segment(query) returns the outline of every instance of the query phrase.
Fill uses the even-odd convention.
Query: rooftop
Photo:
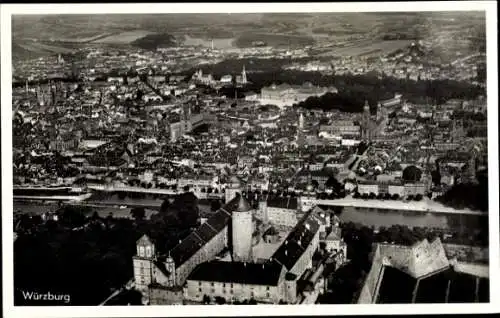
[[[282,268],[282,266],[275,262],[264,263],[262,264],[237,262],[210,261],[210,262],[203,263],[196,267],[188,278],[188,280],[203,281],[212,281],[228,283],[246,284],[257,285],[275,286],[278,284]]]
[[[289,270],[291,270],[312,241],[319,229],[319,223],[315,215],[311,210],[303,217],[289,234],[283,243],[273,255],[272,259],[277,261]]]
[[[247,212],[252,210],[252,208],[251,206],[245,197],[241,195],[237,195],[237,201],[235,204],[236,207],[234,208],[233,212]]]

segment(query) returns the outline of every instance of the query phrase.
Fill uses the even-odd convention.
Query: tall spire
[[[370,110],[368,101],[365,99],[364,108],[365,113],[368,109],[368,112]]]
[[[365,100],[365,103],[363,108],[362,125],[362,137],[365,139],[370,139],[370,108],[367,100]]]
[[[243,65],[242,74],[241,73],[242,80],[242,84],[246,84],[247,82],[247,78],[246,74],[245,65]]]

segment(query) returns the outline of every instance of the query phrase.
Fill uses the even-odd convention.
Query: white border
[[[495,1],[443,1],[439,2],[344,3],[282,3],[278,4],[260,3],[237,4],[233,3],[161,4],[55,4],[1,5],[1,70],[2,88],[1,92],[2,162],[2,212],[3,272],[3,311],[10,317],[69,317],[73,316],[86,317],[185,316],[236,316],[241,314],[250,316],[265,315],[316,315],[333,314],[355,315],[366,314],[370,315],[400,313],[423,314],[466,313],[482,313],[499,312],[499,306],[494,304],[500,297],[499,274],[500,265],[499,258],[498,161],[498,114],[497,39],[497,9]],[[426,11],[486,11],[487,45],[487,83],[488,121],[489,198],[490,214],[489,220],[490,240],[490,304],[384,305],[344,305],[280,306],[265,305],[251,306],[160,306],[135,307],[13,307],[13,233],[12,192],[12,142],[11,138],[12,124],[11,99],[12,94],[11,77],[11,14],[54,14],[167,13],[243,13],[276,12],[383,12]]]

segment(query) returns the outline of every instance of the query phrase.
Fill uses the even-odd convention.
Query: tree
[[[226,302],[225,298],[218,296],[215,297],[215,301],[218,305],[222,305],[226,304]]]
[[[319,184],[317,180],[313,180],[312,179],[311,184],[315,190],[316,189],[319,187]]]
[[[402,177],[404,181],[412,182],[416,182],[420,181],[422,175],[422,171],[417,167],[412,165],[405,168],[403,171]]]
[[[71,227],[79,227],[84,225],[85,223],[85,217],[87,213],[88,213],[90,209],[85,207],[71,206],[65,206],[62,211],[61,219],[62,223],[63,223]]]
[[[132,216],[136,221],[140,221],[144,219],[145,217],[145,209],[141,207],[135,207],[131,209],[130,213]]]
[[[375,199],[377,195],[375,193],[371,192],[370,191],[369,198],[370,199]]]
[[[423,199],[423,195],[421,194],[416,194],[414,199],[416,200],[414,201],[421,201]]]
[[[439,171],[440,170],[433,170],[431,173],[432,183],[437,186],[441,185],[441,175]]]
[[[198,200],[194,194],[190,192],[186,192],[177,195],[171,205],[166,209],[165,217],[169,219],[171,226],[177,227],[180,229],[187,229],[196,226],[199,218]],[[177,219],[178,223],[176,225],[175,223]]]
[[[210,304],[211,300],[210,296],[209,296],[205,294],[204,294],[202,302],[204,303],[202,304]]]
[[[333,189],[337,191],[342,187],[341,185],[335,177],[331,176],[332,177],[329,177],[325,184],[325,187]]]
[[[214,212],[221,208],[221,204],[219,200],[213,200],[211,203],[211,211]]]
[[[334,206],[333,208],[334,214],[338,216],[338,215],[342,214],[342,213],[344,209],[344,207],[342,206]]]
[[[167,211],[170,205],[170,202],[168,198],[166,198],[162,203],[162,204],[159,211],[160,213],[161,214],[165,214]]]
[[[399,194],[395,193],[392,195],[392,199],[394,200],[398,200],[400,198]]]

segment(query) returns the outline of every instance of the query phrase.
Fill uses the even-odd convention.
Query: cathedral
[[[312,268],[312,256],[319,246],[320,226],[321,221],[312,210],[305,214],[289,232],[286,237],[267,259],[258,259],[251,254],[255,243],[256,223],[259,213],[241,194],[243,189],[241,181],[236,177],[232,177],[225,193],[226,204],[217,211],[195,230],[164,255],[157,254],[155,243],[146,234],[137,241],[137,251],[133,261],[135,286],[143,295],[143,303],[148,304],[181,304],[187,301],[198,303],[207,297],[216,297],[223,298],[228,302],[241,301],[253,299],[261,303],[297,303],[297,281],[308,269]],[[227,250],[228,257],[220,258],[220,254]]]
[[[377,109],[375,117],[371,114],[370,107],[366,99],[365,102],[361,119],[361,138],[366,141],[370,141],[377,137],[377,132],[381,123],[385,117],[384,111],[380,102],[377,105]]]

